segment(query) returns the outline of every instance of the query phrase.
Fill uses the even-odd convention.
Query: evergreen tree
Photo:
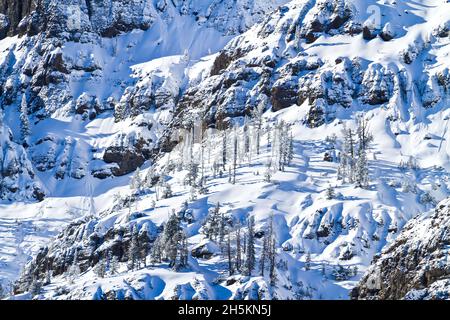
[[[178,245],[177,243],[178,248],[178,252],[179,258],[177,268],[180,267],[184,267],[188,266],[188,259],[189,253],[188,248],[187,237],[184,231],[180,231],[178,235]]]
[[[261,134],[262,126],[263,122],[262,117],[264,106],[263,102],[257,106],[257,107],[252,110],[252,115],[255,129],[256,155],[260,155]]]
[[[267,163],[266,168],[264,175],[264,181],[268,183],[271,183],[272,179],[272,162],[270,159]]]
[[[255,266],[255,237],[254,239],[255,231],[255,221],[253,216],[249,218],[248,227],[248,231],[246,247],[246,269],[247,275],[251,276],[253,270]]]
[[[103,278],[105,277],[106,272],[106,268],[105,259],[103,258],[101,258],[96,265],[94,269],[94,272],[98,277]]]
[[[22,142],[26,147],[28,144],[28,139],[31,133],[29,120],[28,115],[28,108],[27,104],[26,95],[24,94],[23,93],[22,98],[20,110],[20,116],[21,132],[21,136]]]
[[[237,168],[238,152],[238,139],[236,127],[235,127],[234,131],[233,142],[233,164],[232,179],[232,183],[233,185],[236,184],[236,172]]]
[[[220,205],[218,202],[214,209],[210,209],[204,223],[203,224],[203,232],[210,240],[217,241],[217,237],[218,237],[221,231],[220,230],[222,222],[222,217],[220,214]]]
[[[163,235],[162,234],[163,255],[164,259],[169,261],[169,267],[176,267],[177,258],[178,254],[178,250],[180,225],[178,215],[173,211],[170,217],[164,228]]]
[[[134,194],[138,195],[141,194],[142,186],[143,186],[142,179],[140,174],[140,170],[141,169],[137,168],[134,175],[133,176],[130,183],[130,188],[133,190]]]
[[[236,228],[236,258],[235,260],[236,270],[240,272],[241,270],[242,261],[242,257],[241,238],[241,227],[239,223],[238,224]]]
[[[123,103],[119,102],[114,105],[114,115],[115,121],[116,123],[122,121],[126,119],[126,105]]]
[[[227,238],[227,248],[228,266],[228,271],[230,276],[234,273],[233,266],[232,252],[231,243],[231,232],[229,232]]]
[[[114,275],[118,273],[119,264],[119,260],[117,256],[113,256],[111,260],[110,267],[109,271],[111,275]]]
[[[305,263],[305,270],[308,271],[311,269],[311,256],[309,252],[308,252],[306,256]]]
[[[360,150],[358,159],[356,165],[355,180],[357,187],[362,188],[367,188],[369,184],[369,177],[368,164],[367,159],[366,152],[363,148],[362,150]]]
[[[345,183],[347,178],[349,183],[354,183],[355,159],[355,148],[354,133],[351,129],[347,129],[344,124],[343,134],[344,136],[343,149],[340,155],[340,164],[338,172],[339,174],[339,178]]]
[[[359,143],[359,151],[363,150],[367,151],[369,147],[369,145],[373,140],[373,136],[369,130],[368,126],[368,122],[366,118],[363,117],[365,116],[359,116],[357,119],[357,132]]]
[[[227,163],[227,130],[224,130],[223,134],[222,135],[222,163],[223,169],[225,172],[225,167]]]
[[[185,185],[192,186],[196,186],[196,182],[198,178],[199,169],[199,165],[196,163],[192,161],[188,164],[187,171],[188,169],[188,172],[184,181]]]
[[[267,257],[268,247],[268,237],[266,232],[263,239],[263,244],[261,253],[260,258],[260,276],[264,277],[265,270]]]
[[[150,248],[150,244],[147,230],[143,228],[139,234],[139,242],[138,240],[139,246],[139,256],[142,262],[142,264],[145,268],[147,265],[147,257],[149,254]]]
[[[161,186],[161,198],[164,199],[168,199],[172,197],[173,197],[173,192],[170,184],[166,182],[162,182],[160,188]]]
[[[326,191],[326,198],[327,200],[331,200],[335,198],[335,191],[334,189],[330,184]]]
[[[272,287],[276,286],[277,279],[276,270],[276,242],[274,238],[272,236],[271,242],[271,246],[269,252],[270,271],[269,275],[270,279],[270,283]]]
[[[223,212],[220,216],[219,231],[219,246],[222,253],[224,250],[224,244],[226,232],[226,221],[224,213]],[[219,202],[218,205],[219,207]]]
[[[151,261],[151,263],[161,263],[162,261],[162,257],[163,253],[162,251],[163,247],[162,242],[162,236],[158,236],[156,240],[155,240],[151,249],[150,257]]]
[[[276,270],[276,242],[274,234],[273,225],[273,215],[271,215],[269,226],[268,235],[268,242],[267,244],[268,250],[269,272],[270,284],[272,287],[276,286],[277,279]]]
[[[135,270],[135,268],[139,268],[140,266],[140,253],[139,240],[139,236],[138,227],[136,226],[131,226],[130,234],[131,238],[128,257],[128,264],[129,270]]]
[[[290,129],[288,142],[287,149],[288,147],[287,154],[287,165],[290,165],[294,158],[294,142],[292,132]]]

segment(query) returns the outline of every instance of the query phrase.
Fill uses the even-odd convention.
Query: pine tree
[[[94,269],[94,272],[98,277],[103,278],[105,277],[106,272],[106,268],[105,259],[101,258],[100,259],[96,265]]]
[[[359,116],[357,119],[357,133],[359,141],[359,151],[363,150],[367,151],[369,147],[369,145],[373,140],[373,136],[369,130],[368,126],[368,122],[366,118],[363,117],[365,116]]]
[[[220,216],[219,231],[219,246],[221,250],[222,254],[224,250],[224,244],[226,232],[226,221],[224,213],[223,212]],[[218,205],[219,207],[219,202]]]
[[[196,182],[198,178],[199,166],[198,164],[192,161],[188,164],[187,171],[188,169],[188,172],[184,181],[185,185],[192,186],[196,186]]]
[[[149,168],[145,177],[143,185],[145,185],[146,188],[151,189],[154,185],[157,179],[157,177],[155,174],[155,170],[152,166],[152,168]]]
[[[290,128],[288,141],[287,148],[287,165],[290,165],[294,158],[294,144],[293,135],[291,130]]]
[[[257,107],[252,110],[252,115],[255,129],[256,155],[260,155],[261,134],[262,126],[263,122],[262,117],[264,106],[263,102],[257,106]]]
[[[164,199],[168,199],[172,197],[173,197],[173,192],[170,184],[166,182],[163,182],[161,185],[161,198]]]
[[[163,250],[162,241],[162,237],[160,234],[154,242],[151,250],[151,254],[150,259],[151,259],[151,263],[161,263],[162,261],[162,248]]]
[[[255,240],[254,236],[255,232],[255,221],[253,216],[249,218],[248,226],[248,230],[246,250],[246,272],[248,276],[251,276],[253,270],[255,266]]]
[[[138,227],[136,226],[131,226],[130,234],[131,238],[128,257],[128,264],[129,270],[135,270],[135,268],[139,268],[140,266],[140,255],[139,238]]]
[[[143,186],[142,179],[140,174],[140,170],[141,169],[137,168],[134,175],[133,176],[130,183],[130,188],[133,190],[134,194],[138,195],[141,194],[142,186]]]
[[[124,103],[120,102],[119,102],[114,105],[114,115],[115,121],[116,123],[122,121],[126,119],[126,106]]]
[[[28,108],[27,103],[26,96],[27,95],[23,94],[21,103],[20,112],[21,133],[22,144],[23,143],[26,147],[28,144],[28,139],[31,133],[29,120],[28,115]]]
[[[311,268],[311,256],[309,252],[308,252],[306,256],[305,263],[305,271],[309,271]]]
[[[223,134],[222,135],[222,163],[223,169],[225,172],[225,167],[227,163],[227,130],[224,130]]]
[[[220,212],[220,205],[218,202],[214,209],[210,209],[204,223],[203,224],[203,232],[209,239],[213,241],[217,241],[217,237],[218,237],[220,233],[222,215],[221,217]]]
[[[355,166],[355,181],[357,186],[361,188],[367,188],[369,184],[369,176],[367,156],[367,151],[369,147],[369,144],[373,141],[373,137],[368,128],[368,122],[363,116],[359,116],[357,120],[357,132],[359,141],[358,142],[359,147],[358,150],[358,159]]]
[[[348,129],[346,137],[346,144],[345,142],[346,150],[344,150],[344,151],[347,158],[347,167],[346,171],[348,176],[349,182],[352,183],[354,182],[354,178],[355,158],[355,149],[354,134],[352,130]]]
[[[369,177],[368,164],[367,159],[366,152],[363,148],[362,150],[360,150],[358,159],[356,165],[355,180],[357,187],[362,188],[367,188],[369,184]]]
[[[114,275],[118,273],[119,264],[119,260],[117,256],[113,256],[111,260],[110,267],[109,271],[111,275]]]
[[[276,242],[274,238],[272,236],[271,242],[271,246],[269,251],[270,253],[269,259],[270,265],[270,271],[269,275],[270,279],[270,283],[272,287],[276,286],[277,279],[276,270]]]
[[[236,171],[237,167],[238,151],[238,139],[236,127],[235,127],[234,131],[233,144],[233,164],[232,179],[232,183],[233,185],[236,184]]]
[[[273,227],[273,215],[271,215],[269,226],[268,235],[268,242],[267,244],[268,250],[269,272],[270,284],[272,287],[276,286],[277,279],[276,270],[276,242]]]
[[[147,265],[147,257],[149,254],[150,248],[150,244],[148,234],[147,232],[144,228],[139,234],[139,242],[138,240],[139,246],[139,256],[142,262],[142,264],[145,268]]]
[[[354,134],[351,129],[347,129],[344,124],[343,133],[344,138],[342,150],[340,154],[340,163],[338,171],[338,178],[342,180],[345,184],[347,178],[349,183],[354,183],[355,159],[355,149]]]
[[[233,266],[232,254],[231,241],[231,232],[229,232],[227,238],[227,248],[228,266],[228,271],[230,276],[234,273]]]
[[[177,243],[178,248],[178,252],[179,258],[177,268],[180,267],[184,267],[188,266],[188,257],[189,253],[188,248],[187,237],[184,231],[180,231],[178,235],[178,245]]]
[[[162,239],[163,251],[163,257],[169,261],[169,266],[173,268],[176,266],[178,250],[179,234],[180,228],[179,219],[176,213],[173,211],[170,217],[164,228]]]
[[[330,184],[326,191],[326,198],[327,200],[331,200],[335,198],[335,191],[334,189]]]
[[[264,181],[268,183],[271,183],[272,179],[272,162],[270,159],[267,163],[266,168],[264,175]]]
[[[263,244],[261,253],[260,258],[260,276],[264,277],[265,270],[267,257],[268,247],[268,238],[267,234],[265,234],[263,240]]]
[[[239,223],[238,224],[236,228],[236,258],[235,260],[236,270],[240,272],[241,270],[242,261],[242,257],[241,252],[242,252],[241,243],[241,227]]]

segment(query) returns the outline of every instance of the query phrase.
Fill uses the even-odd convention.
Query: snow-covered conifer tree
[[[253,216],[249,218],[248,227],[247,241],[246,248],[246,272],[250,277],[255,266],[255,236],[254,238],[255,232],[255,220]]]
[[[28,107],[27,103],[26,96],[27,95],[23,94],[20,109],[20,114],[21,134],[21,138],[22,142],[26,147],[28,144],[28,139],[31,133],[29,120],[28,115]]]

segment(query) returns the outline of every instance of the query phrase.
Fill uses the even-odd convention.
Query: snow
[[[337,164],[324,161],[323,155],[327,148],[324,138],[333,134],[341,137],[342,121],[354,128],[355,110],[340,111],[336,120],[313,130],[302,123],[308,109],[294,106],[275,113],[269,110],[264,116],[269,123],[282,120],[292,125],[296,157],[285,172],[276,172],[271,183],[264,182],[265,166],[271,155],[263,142],[261,149],[265,150],[248,165],[243,161],[237,172],[237,185],[228,184],[228,176],[207,181],[208,193],[191,202],[189,191],[183,184],[184,172],[171,172],[169,181],[175,196],[169,199],[159,200],[155,209],[151,208],[152,193],[143,196],[136,205],[136,211],[147,215],[138,222],[159,226],[166,221],[171,209],[178,209],[187,200],[197,223],[188,227],[190,249],[205,243],[204,236],[199,233],[201,220],[216,203],[220,203],[222,212],[230,213],[244,224],[250,215],[255,217],[257,230],[267,225],[273,214],[278,248],[290,246],[292,251],[279,250],[279,257],[287,262],[287,270],[279,275],[280,287],[278,294],[281,299],[292,298],[292,291],[282,286],[293,284],[297,290],[302,287],[310,291],[306,297],[317,299],[347,299],[349,291],[357,282],[375,254],[396,238],[399,231],[411,218],[430,209],[430,204],[421,204],[417,194],[402,191],[402,182],[407,181],[418,186],[421,192],[429,191],[437,201],[450,195],[450,146],[448,142],[450,112],[447,99],[436,107],[425,110],[402,105],[387,107],[363,107],[358,111],[367,117],[375,139],[370,149],[369,164],[371,181],[369,189],[360,189],[348,184],[343,185],[336,180]],[[41,203],[17,202],[0,204],[0,281],[11,281],[17,279],[22,266],[69,222],[87,214],[102,215],[96,228],[100,233],[126,222],[127,210],[107,214],[113,205],[113,194],[130,194],[129,182],[132,175],[98,180],[89,174],[97,165],[105,147],[116,143],[119,134],[134,135],[136,129],[131,118],[117,124],[109,111],[90,121],[58,110],[53,117],[33,125],[34,143],[45,135],[54,137],[57,155],[66,152],[76,154],[80,163],[89,163],[83,179],[67,178],[61,181],[48,172],[36,172],[49,196]],[[129,85],[149,89],[166,90],[174,95],[206,79],[217,53],[234,37],[199,24],[191,17],[176,16],[171,23],[158,20],[148,31],[135,31],[110,39],[102,39],[98,45],[67,42],[62,49],[65,59],[83,68],[94,67],[100,75],[86,79],[86,73],[81,71],[70,79],[70,94],[75,98],[87,93],[105,99],[111,96],[119,99]],[[70,283],[61,276],[43,289],[42,298],[61,299],[74,297],[85,299],[100,298],[103,292],[115,290],[118,297],[129,295],[136,299],[170,299],[176,290],[182,299],[191,299],[203,291],[209,299],[229,299],[250,288],[265,286],[266,282],[262,277],[255,276],[230,285],[214,284],[214,280],[223,276],[221,269],[226,262],[218,254],[207,260],[190,258],[191,271],[174,272],[165,265],[150,267],[137,271],[122,271],[117,275],[100,279],[90,270]],[[304,51],[325,61],[332,61],[341,56],[352,58],[356,56],[371,61],[367,68],[378,63],[407,69],[410,75],[441,71],[448,67],[449,43],[447,39],[437,40],[422,53],[435,60],[425,71],[419,62],[406,66],[399,61],[399,51],[414,42],[427,43],[426,38],[439,22],[450,20],[450,11],[435,0],[403,1],[395,5],[383,4],[384,21],[392,21],[397,37],[388,43],[378,39],[368,42],[359,37],[341,35],[321,37],[314,44],[304,45]],[[157,110],[138,116],[155,124],[152,130],[141,132],[157,141],[171,116],[168,110]],[[271,52],[282,52],[289,49],[290,44],[280,43],[276,31],[263,40],[254,35],[256,29],[251,29],[243,38],[256,47],[265,41]],[[358,267],[358,274],[347,280],[340,281],[320,274],[323,263],[329,276],[335,266]],[[348,227],[328,238],[326,243],[315,237],[317,226],[337,221]],[[7,38],[0,42],[0,65],[8,47],[21,59],[20,39]],[[398,164],[413,156],[419,162],[420,170],[404,172]],[[366,7],[379,1],[350,1],[357,6],[363,20],[369,17]],[[159,168],[179,156],[178,149],[155,163]],[[8,110],[4,117],[13,128],[18,128],[16,112]],[[325,191],[329,185],[335,186],[340,196],[331,200],[326,200]],[[34,148],[34,155],[46,153],[53,145],[48,142]],[[347,246],[357,254],[349,260],[341,260],[341,254]],[[401,121],[393,123],[387,120],[394,110],[401,114]],[[306,252],[312,254],[311,270],[305,271]],[[295,17],[292,9],[281,19],[287,23]],[[246,58],[260,58],[261,52],[254,50]],[[54,296],[61,286],[67,287],[67,293]],[[291,1],[291,7],[303,5],[307,1]],[[63,141],[70,141],[69,150],[64,152]],[[143,166],[142,175],[146,175],[150,162]],[[397,232],[388,231],[393,226],[399,227]],[[27,300],[29,294],[14,298]],[[219,157],[215,149],[212,159]],[[417,95],[411,88],[408,94]],[[212,145],[221,145],[218,139]]]

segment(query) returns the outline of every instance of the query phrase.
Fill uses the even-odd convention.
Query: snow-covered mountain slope
[[[354,298],[367,299],[416,299],[449,300],[449,275],[448,248],[450,203],[448,199],[438,204],[436,209],[416,218],[409,222],[398,238],[377,257],[358,286],[352,293]]]
[[[102,194],[110,187],[97,178],[104,179],[112,174],[103,157],[106,149],[117,142],[139,140],[134,135],[145,136],[145,152],[131,156],[126,147],[112,148],[108,158],[125,166],[119,173],[134,171],[150,154],[152,138],[156,142],[160,124],[170,121],[171,100],[175,100],[188,78],[185,68],[199,62],[200,69],[190,68],[189,77],[194,79],[201,75],[202,66],[210,60],[202,57],[220,50],[233,35],[246,29],[283,1],[245,1],[181,1],[102,2],[89,11],[85,1],[40,1],[30,6],[32,13],[10,1],[2,1],[0,8],[2,21],[7,21],[9,37],[0,41],[0,84],[2,148],[0,197],[6,201],[0,212],[6,219],[5,239],[15,230],[15,219],[36,217],[35,223],[41,225],[54,218],[52,210],[55,200],[62,211],[59,217],[64,220],[65,212],[91,212],[85,204],[91,205],[91,198]],[[148,110],[137,119],[128,119],[120,123],[114,121],[114,108],[122,98],[123,107],[128,109],[130,103]],[[2,257],[1,276],[16,279],[20,266],[15,264],[16,257],[6,250]],[[121,34],[113,37],[101,33],[116,23]],[[36,241],[31,247],[25,242],[18,244],[27,248],[16,248],[31,255],[30,248],[41,245]],[[19,202],[41,200],[46,197],[40,206],[44,210],[37,210],[35,205]],[[151,24],[141,29],[140,21],[151,17]],[[37,30],[29,24],[36,20],[43,30]],[[24,121],[28,126],[26,142],[22,130]],[[127,184],[127,179],[115,181],[111,186]],[[142,5],[147,8],[146,15],[142,15]],[[119,18],[125,19],[127,23],[117,22]],[[145,130],[154,125],[154,130]],[[15,211],[22,213],[10,216]],[[28,36],[17,37],[17,33]],[[128,131],[130,136],[122,137]],[[30,228],[30,240],[33,233]]]
[[[15,132],[14,141],[21,143],[20,121],[17,112],[24,113],[31,135],[28,157],[38,171],[53,175],[58,180],[68,176],[79,179],[90,173],[103,178],[109,174],[122,175],[133,171],[149,158],[155,139],[150,138],[156,133],[136,128],[143,122],[132,124],[139,133],[137,137],[126,136],[132,146],[116,148],[113,142],[118,141],[123,124],[114,127],[111,123],[102,125],[105,130],[94,130],[84,139],[88,119],[94,120],[97,116],[112,119],[112,112],[116,109],[116,121],[143,113],[148,126],[168,123],[171,109],[185,83],[184,69],[204,56],[218,51],[237,33],[246,29],[282,1],[263,2],[242,0],[242,1],[201,2],[184,1],[180,2],[152,1],[129,2],[109,1],[94,5],[89,1],[87,6],[84,1],[43,1],[38,3],[35,11],[23,19],[23,23],[31,23],[36,20],[43,29],[33,36],[18,38],[6,38],[1,43],[2,56],[0,61],[2,93],[1,103],[4,107],[4,123]],[[151,79],[150,75],[173,63],[180,64],[170,73],[178,80],[163,81],[168,74],[155,74],[155,79]],[[142,85],[138,79],[139,68],[149,60],[153,66],[150,74],[141,74],[145,79]],[[38,177],[35,182],[41,185],[41,192],[52,195],[52,188]],[[123,163],[130,149],[138,149],[131,162]],[[120,168],[111,170],[103,161],[97,165],[92,157],[112,163]],[[17,198],[13,191],[2,198]],[[240,15],[233,19],[236,11],[241,11]],[[106,138],[96,140],[92,135]],[[109,146],[111,151],[105,155],[105,151]],[[119,109],[126,113],[119,116]],[[151,111],[157,108],[157,116]],[[244,5],[248,10],[239,10]],[[26,110],[20,111],[24,103]]]
[[[17,172],[2,196],[16,202],[1,204],[0,215],[5,215],[3,237],[11,245],[1,253],[4,267],[0,274],[14,280],[24,259],[22,253],[38,253],[28,264],[15,288],[17,294],[30,291],[38,297],[51,299],[86,298],[258,298],[346,298],[375,254],[394,239],[409,220],[449,196],[449,159],[448,130],[449,108],[449,3],[442,1],[296,1],[252,2],[242,1],[230,6],[221,2],[197,8],[194,0],[178,4],[145,2],[151,10],[149,26],[138,25],[144,15],[129,16],[133,30],[115,28],[123,34],[103,33],[117,20],[114,10],[103,19],[90,19],[99,8],[87,10],[85,29],[69,32],[57,21],[37,35],[2,39],[2,101],[5,131],[12,129],[8,138],[15,157],[29,164],[29,171]],[[241,259],[247,264],[248,254],[237,255],[237,235],[255,236],[256,265],[249,276],[244,267],[229,274],[226,240],[208,239],[204,220],[211,221],[216,203],[226,222],[223,232],[230,237],[233,267]],[[44,249],[35,251],[41,243],[34,237],[54,235],[14,225],[8,219],[20,219],[19,211],[29,223],[62,225],[72,217],[81,216]],[[175,209],[183,232],[176,246],[176,272],[171,264],[171,242],[167,240],[168,220]],[[15,192],[13,185],[32,185],[44,199],[39,216],[32,217],[37,204],[17,202],[35,195]],[[348,129],[361,128],[362,114],[374,139],[363,149],[356,131],[350,153]],[[136,246],[145,251],[147,266],[130,266]],[[235,36],[277,5],[287,3],[243,34]],[[269,231],[272,224],[275,250],[266,250]],[[31,120],[29,136],[24,134],[23,111]],[[138,167],[144,183],[129,182]],[[248,18],[235,20],[230,18],[236,10]],[[250,216],[255,218],[255,232],[248,231]],[[14,232],[34,243],[22,241],[18,247]],[[163,260],[155,259],[155,249],[162,248]],[[185,254],[184,235],[187,239],[188,263],[183,263]],[[20,251],[20,258],[11,258],[10,250]],[[263,252],[276,252],[268,262]],[[370,181],[365,180],[366,157]],[[250,12],[262,12],[252,21]],[[294,154],[289,162],[281,155]],[[262,276],[260,261],[266,262]]]

